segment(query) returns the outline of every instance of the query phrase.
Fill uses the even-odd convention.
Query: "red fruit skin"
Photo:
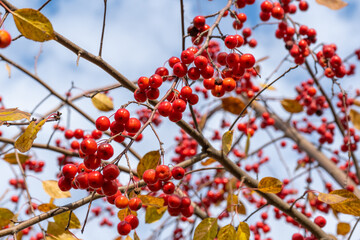
[[[175,185],[171,182],[168,182],[164,183],[164,184],[162,188],[164,193],[167,194],[173,194],[175,190]]]
[[[122,194],[118,189],[116,193],[117,194],[111,195],[113,196],[108,196],[106,197],[107,201],[111,204],[115,204],[115,201],[117,197],[122,196]]]
[[[158,179],[163,180],[167,179],[167,178],[171,177],[171,172],[169,167],[165,165],[160,165],[156,167],[156,175]]]
[[[139,210],[142,206],[142,202],[140,198],[136,197],[132,198],[129,201],[129,208],[134,211],[135,211]]]
[[[102,192],[103,190],[104,195],[109,196],[111,196],[117,193],[118,187],[117,183],[114,181],[105,180],[103,183],[102,188]]]
[[[97,119],[95,123],[97,129],[101,131],[107,131],[110,126],[110,122],[109,118],[108,118],[105,116],[101,116],[98,118]]]
[[[124,208],[128,207],[129,201],[127,197],[123,195],[118,196],[116,197],[114,202],[116,207],[120,209],[124,209]]]
[[[86,156],[84,160],[84,164],[86,168],[95,170],[96,169],[99,167],[100,167],[101,163],[101,159],[97,157],[97,154],[94,154]]]
[[[130,224],[129,223],[125,221],[122,221],[117,225],[117,229],[119,234],[124,236],[129,234],[132,228]]]
[[[126,216],[124,220],[125,221],[129,223],[131,225],[132,229],[136,229],[138,227],[139,223],[139,221],[137,217],[131,214],[131,215]]]
[[[148,169],[144,172],[143,177],[143,179],[146,183],[152,185],[150,184],[155,184],[158,180],[157,176],[156,175],[156,171],[153,169]]]
[[[130,133],[137,133],[141,126],[141,125],[140,121],[136,118],[131,118],[126,122],[125,126],[125,130]]]
[[[168,206],[171,208],[180,208],[181,204],[181,198],[179,196],[175,195],[171,195],[170,197],[169,195],[168,202]]]
[[[160,190],[161,188],[162,190],[163,183],[162,185],[162,181],[158,180],[160,181],[158,181],[154,184],[148,184],[147,187],[148,187],[150,191],[155,192]]]
[[[8,47],[11,43],[12,40],[10,34],[5,30],[0,30],[0,48],[4,48]]]
[[[80,145],[82,152],[86,154],[87,155],[94,154],[96,152],[97,148],[97,144],[95,140],[91,138],[87,138],[83,140]]]
[[[103,182],[103,177],[101,173],[97,171],[93,171],[88,174],[88,182],[89,186],[93,188],[94,189],[96,189],[102,186]]]
[[[78,170],[76,165],[72,164],[67,164],[63,167],[62,171],[62,175],[66,178],[69,179],[73,179],[77,173],[77,169]]]
[[[115,120],[116,121],[120,123],[124,124],[129,120],[130,116],[130,114],[128,110],[123,108],[119,109],[115,112],[114,118]]]
[[[108,165],[104,167],[103,171],[103,175],[105,179],[109,180],[113,180],[117,178],[119,176],[120,172],[119,168],[114,164],[108,164]]]
[[[174,167],[171,172],[174,179],[179,180],[180,180],[184,177],[185,173],[185,170],[181,167]]]
[[[110,159],[113,155],[114,151],[112,145],[108,143],[103,143],[99,145],[97,151],[97,157],[101,159],[106,160]]]
[[[181,208],[180,211],[181,209],[181,213],[183,216],[188,218],[192,216],[194,212],[194,209],[191,205],[185,208]]]
[[[71,183],[71,179],[65,178],[66,177],[61,177],[58,181],[58,185],[61,191],[69,191],[72,187]]]
[[[76,186],[80,189],[87,189],[89,187],[88,180],[88,173],[84,172],[83,172],[81,173],[80,173],[76,176],[75,181]]]

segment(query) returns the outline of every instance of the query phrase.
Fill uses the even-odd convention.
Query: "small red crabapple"
[[[142,202],[140,198],[136,197],[132,198],[129,201],[129,208],[134,211],[135,211],[139,210],[142,206]]]
[[[169,179],[167,178],[171,177],[171,173],[170,168],[166,165],[160,165],[156,167],[156,175],[158,179],[162,180]]]
[[[124,221],[128,222],[131,226],[132,229],[136,229],[138,227],[139,223],[139,222],[138,218],[134,215],[130,214],[131,215],[126,216],[124,220]]]
[[[129,223],[125,221],[121,221],[117,226],[118,233],[121,235],[125,235],[124,236],[129,234],[132,228],[130,224]]]
[[[185,170],[181,167],[174,167],[171,172],[173,177],[175,178],[173,179],[180,180],[184,177],[185,173]]]
[[[114,164],[109,164],[105,166],[103,170],[103,175],[105,179],[109,180],[113,180],[117,178],[119,176],[120,172],[119,168]]]

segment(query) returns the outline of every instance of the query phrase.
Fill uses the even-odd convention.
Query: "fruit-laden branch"
[[[231,173],[239,179],[245,178],[245,183],[250,187],[257,187],[257,181],[249,176],[244,172],[235,164],[231,160],[226,157],[221,155],[220,152],[216,151],[206,139],[198,132],[187,123],[182,120],[176,123],[181,128],[201,145],[204,151],[212,155],[223,164],[227,171]],[[58,42],[73,52],[77,55],[79,54],[84,58],[98,66],[122,84],[126,88],[134,92],[136,89],[136,85],[130,81],[105,61],[81,48],[58,33],[54,32]],[[278,207],[281,211],[286,212],[291,217],[310,231],[316,236],[326,238],[327,234],[320,229],[317,225],[312,222],[305,216],[299,212],[293,209],[289,210],[289,205],[284,202],[274,194],[270,194],[262,193],[262,196],[271,204]],[[17,9],[5,0],[2,1],[12,10],[16,10]],[[156,105],[157,101],[151,101],[151,105]],[[227,8],[226,6],[222,11]],[[311,145],[308,141],[307,143]]]
[[[26,228],[62,213],[72,210],[74,210],[90,202],[105,196],[97,194],[96,193],[93,197],[91,193],[91,195],[74,202],[56,208],[24,221],[15,226],[0,230],[0,237],[6,236],[11,234],[15,234],[20,231]],[[194,164],[209,156],[205,153],[201,153],[177,165],[178,166],[185,168]],[[142,180],[137,183],[127,186],[119,187],[119,190],[123,193],[126,191],[130,192],[136,188],[146,186],[146,183]],[[208,215],[198,207],[196,205],[193,212],[201,218],[204,218]]]
[[[289,124],[284,122],[280,117],[275,114],[271,114],[271,116],[275,121],[275,127],[283,132],[284,132],[285,136],[293,140],[298,146],[302,151],[306,152],[308,156],[318,162],[321,167],[332,176],[339,185],[345,188],[349,185],[354,186],[354,194],[360,198],[360,192],[355,183],[351,179],[347,177],[345,173],[341,170],[328,158],[311,143],[304,137],[294,128],[289,125]],[[254,101],[251,106],[255,110],[258,115],[260,115],[265,112],[267,112],[266,108]],[[248,102],[248,99],[242,98],[243,102]]]

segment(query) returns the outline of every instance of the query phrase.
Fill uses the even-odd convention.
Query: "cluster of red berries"
[[[138,119],[144,124],[148,121],[152,113],[152,110],[145,107],[136,111],[137,115],[138,115]],[[160,114],[157,112],[156,111],[153,117],[152,122],[155,126],[159,126],[161,124],[162,120],[160,117]]]
[[[182,162],[189,157],[195,156],[197,153],[198,143],[187,135],[184,130],[181,129],[181,136],[176,136],[175,139],[176,143],[177,141],[177,145],[175,148],[175,154],[177,154],[178,155],[174,157],[173,156],[172,161],[177,164]]]
[[[24,161],[26,162],[22,164],[23,169],[26,170],[31,170],[35,172],[42,172],[43,170],[43,168],[45,164],[45,162],[40,160],[41,161],[31,160],[26,160],[28,161]]]
[[[311,116],[311,115],[315,114],[320,117],[323,113],[323,109],[325,109],[329,107],[324,96],[320,95],[321,96],[316,96],[317,90],[313,86],[314,82],[313,79],[309,79],[309,80],[302,82],[301,85],[296,87],[296,92],[297,90],[298,95],[296,98],[297,101],[306,108],[306,111],[307,115]]]
[[[254,134],[258,129],[258,127],[255,122],[256,120],[257,119],[253,117],[251,118],[250,118],[248,123],[239,123],[237,126],[237,127],[239,131],[245,133],[243,134],[250,135],[252,137]]]
[[[257,221],[255,225],[250,225],[249,227],[251,232],[252,231],[254,234],[254,240],[261,240],[261,231],[265,234],[269,232],[270,232],[271,228],[270,227],[266,222],[266,221],[268,218],[268,214],[267,212],[263,212],[261,215],[262,221]],[[271,238],[268,238],[264,240],[268,240],[267,239],[271,240]]]
[[[181,180],[185,174],[185,170],[181,167],[175,167],[171,170],[167,165],[159,165],[154,169],[149,169],[144,172],[143,176],[143,180],[148,184],[147,186],[150,191],[155,192],[161,189],[165,193],[160,195],[164,200],[164,206],[168,206],[168,211],[171,216],[177,216],[181,213],[185,217],[187,218],[193,215],[194,210],[191,204],[190,198],[186,196],[180,197],[174,193],[176,188],[173,182],[170,181],[171,177],[177,180]]]
[[[0,48],[5,48],[9,46],[12,40],[11,36],[10,35],[7,31],[2,29],[1,31],[0,29]]]
[[[273,3],[270,1],[266,0],[261,3],[260,8],[261,6],[260,19],[263,21],[267,21],[269,20],[271,16],[276,19],[282,20],[284,17],[286,12],[287,13],[292,14],[296,13],[297,7],[295,4],[291,3],[291,0],[287,0],[279,2],[275,2]],[[302,11],[306,11],[309,7],[307,2],[303,0],[301,0],[298,5],[300,10]]]
[[[293,233],[292,240],[314,240],[318,239],[316,237],[312,235],[309,237],[305,237],[301,234],[299,233],[295,233],[294,235]],[[322,228],[326,225],[326,219],[324,217],[320,216],[319,216],[314,219],[314,223],[318,225],[321,229]]]
[[[323,47],[321,51],[320,51],[316,54],[319,64],[325,69],[324,71],[324,75],[329,78],[333,78],[335,77],[340,78],[344,77],[347,73],[346,67],[343,63],[342,59],[336,54],[337,46],[334,44],[331,44],[327,45],[323,45]]]
[[[208,31],[210,27],[207,23],[206,25],[206,18],[203,16],[196,16],[193,20],[193,24],[188,27],[187,31],[188,33],[191,37],[192,43],[195,45],[199,45],[203,43],[204,38],[207,34],[206,30],[207,31]]]

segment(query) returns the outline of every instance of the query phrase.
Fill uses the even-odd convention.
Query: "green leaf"
[[[167,206],[160,207],[156,207],[150,206],[146,208],[145,221],[145,223],[152,223],[158,221],[163,215],[166,211],[167,210]]]
[[[250,238],[250,230],[248,224],[244,222],[240,222],[236,235],[236,240],[249,240]]]
[[[11,223],[11,219],[14,217],[14,213],[9,210],[10,209],[4,208],[0,208],[0,229],[6,226],[10,223]]]
[[[222,149],[225,155],[227,155],[231,149],[232,142],[233,140],[233,136],[234,130],[229,131],[225,132],[223,136],[222,137]]]
[[[22,35],[27,38],[35,41],[42,42],[50,40],[55,39],[55,34],[51,22],[40,12],[36,10],[28,8],[20,9],[13,12],[13,17],[17,28]]]
[[[218,234],[217,237],[218,240],[232,240],[236,238],[236,231],[234,227],[230,224],[225,226],[220,229]]]
[[[36,138],[38,133],[43,125],[45,124],[46,120],[46,119],[41,120],[37,125],[34,121],[29,124],[25,131],[16,141],[14,145],[19,151],[23,153],[29,151],[32,146],[33,142]]]
[[[5,161],[11,164],[17,164],[16,155],[15,153],[7,153],[9,154],[5,154],[3,158]],[[25,163],[30,157],[26,155],[18,153],[18,157],[21,164]]]
[[[271,177],[265,177],[261,179],[258,186],[258,190],[265,193],[279,193],[282,189],[282,182],[278,179]]]
[[[195,231],[193,240],[212,240],[216,237],[217,233],[217,226],[218,228],[217,219],[215,218],[204,218],[196,228]]]
[[[141,159],[137,167],[137,171],[138,175],[142,180],[142,176],[144,172],[148,169],[155,169],[159,163],[160,161],[160,155],[159,151],[151,151],[147,153],[141,158]]]

